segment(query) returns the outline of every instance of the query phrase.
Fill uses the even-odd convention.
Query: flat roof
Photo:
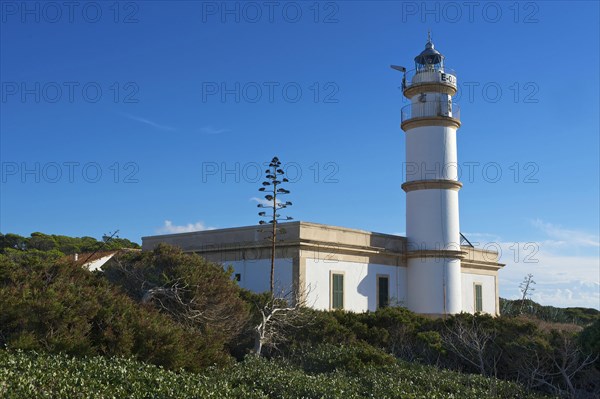
[[[277,224],[286,230],[283,241],[277,245],[283,247],[296,246],[305,248],[310,247],[322,247],[332,246],[344,251],[387,254],[387,256],[402,256],[406,254],[407,239],[403,236],[303,221],[295,221]],[[258,248],[271,246],[265,238],[270,234],[270,225],[253,225],[209,230],[142,237],[142,249],[149,250],[162,242],[178,246],[185,251],[201,253],[220,251],[233,251],[253,247]],[[498,255],[496,251],[465,246],[461,246],[461,251],[466,252],[466,259],[467,263],[487,264],[491,266],[500,267],[505,265],[498,263]]]

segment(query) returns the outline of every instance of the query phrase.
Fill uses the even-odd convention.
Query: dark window
[[[240,273],[236,273],[235,276],[235,280],[239,282],[241,281],[241,275]]]
[[[474,288],[475,298],[475,312],[482,312],[483,310],[482,288],[482,284],[475,284]]]
[[[344,278],[343,274],[332,274],[332,292],[331,290],[332,296],[332,309],[343,309],[344,305]]]
[[[377,304],[378,308],[382,308],[389,305],[389,276],[379,276],[377,282],[378,296],[378,300]]]

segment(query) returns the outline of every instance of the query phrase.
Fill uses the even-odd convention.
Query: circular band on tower
[[[410,181],[406,182],[401,185],[402,189],[407,193],[411,191],[433,189],[446,189],[458,191],[462,188],[462,182],[454,180],[448,180],[438,179],[436,180],[420,180]]]
[[[426,92],[434,92],[448,94],[454,96],[457,92],[457,86],[449,83],[435,82],[419,82],[417,83],[412,83],[405,88],[403,92],[404,96],[408,98],[411,98],[418,94]]]
[[[455,250],[414,250],[406,253],[406,259],[419,258],[444,258],[463,259],[467,255],[467,251]]]
[[[437,126],[452,127],[458,129],[461,125],[460,120],[451,117],[443,116],[428,116],[426,117],[417,117],[408,119],[402,122],[401,125],[402,130],[406,131],[415,128],[419,127],[432,126]]]

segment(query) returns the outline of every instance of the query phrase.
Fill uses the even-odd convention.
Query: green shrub
[[[417,340],[424,344],[428,348],[432,350],[441,354],[445,354],[446,352],[443,343],[441,335],[436,331],[425,331],[423,332],[418,332],[416,335]]]
[[[346,371],[352,373],[357,373],[369,367],[385,367],[396,364],[396,360],[393,356],[389,355],[374,347],[363,342],[358,342],[351,345],[342,345],[322,344],[315,347],[306,348],[293,354],[291,359],[306,371],[312,373],[322,373],[340,370]]]
[[[281,349],[280,356],[292,358],[308,370],[332,371],[345,369],[356,373],[364,363],[350,356],[350,352],[338,353],[340,349],[329,349],[331,356],[321,353],[319,343],[337,344],[356,349],[365,345],[391,354],[401,359],[433,365],[459,371],[492,375],[509,380],[525,381],[531,387],[549,390],[564,390],[567,385],[557,368],[553,366],[554,360],[561,362],[559,341],[554,339],[552,330],[541,329],[538,325],[523,318],[503,317],[493,317],[486,315],[460,314],[446,318],[428,319],[401,308],[386,308],[361,314],[340,311],[328,312],[315,312],[314,322],[307,325],[291,334],[289,344]],[[591,396],[600,389],[593,367],[589,365],[572,375],[570,383],[578,390],[587,391]],[[594,349],[594,331],[591,327],[579,340],[580,347],[589,353]],[[543,359],[543,375],[533,377],[536,371],[532,359]],[[452,332],[464,327],[462,334],[467,340],[454,342],[454,347],[449,340],[458,339]],[[305,354],[306,364],[297,360]],[[574,363],[586,358],[575,358]],[[313,347],[317,348],[316,353],[311,353]]]
[[[101,354],[108,355],[134,356],[139,359],[173,369],[184,367],[194,371],[213,364],[226,364],[230,359],[221,347],[215,348],[213,338],[197,330],[181,325],[149,306],[140,306],[107,282],[101,275],[92,273],[72,264],[53,261],[50,255],[35,256],[30,250],[19,254],[0,255],[0,345],[15,349],[38,350],[67,353],[80,356]]]
[[[600,318],[600,313],[597,309],[576,307],[570,308],[559,308],[551,306],[545,306],[537,303],[529,299],[524,300],[512,300],[500,298],[501,315],[511,317],[523,315],[536,318],[543,321],[559,323],[571,323],[583,326],[589,325]]]
[[[579,335],[579,342],[581,346],[585,353],[596,354],[600,354],[600,318],[593,323],[586,327]],[[596,363],[596,367],[600,368],[600,357]]]
[[[51,355],[0,350],[0,397],[14,399],[52,398],[59,399],[100,399],[119,398],[136,399],[159,398],[213,398],[217,399],[240,398],[260,399],[266,397],[241,387],[235,390],[225,378],[217,378],[185,372],[172,372],[158,367],[127,359],[96,357],[79,359],[60,354]]]
[[[180,248],[160,243],[153,251],[128,253],[115,256],[103,268],[105,276],[110,282],[119,286],[135,301],[150,304],[182,325],[199,330],[215,348],[221,348],[239,334],[248,319],[248,306],[240,297],[240,291],[236,283],[231,280],[231,270],[224,270],[222,266],[208,261],[196,254],[186,254]]]
[[[541,396],[528,393],[519,385],[478,376],[439,370],[429,366],[418,366],[406,363],[382,367],[374,364],[366,366],[361,373],[349,373],[343,370],[321,373],[308,373],[286,361],[249,357],[225,370],[210,369],[203,374],[194,374],[187,372],[173,372],[131,360],[117,358],[109,359],[98,357],[77,359],[62,355],[45,355],[12,351],[0,351],[0,397],[15,399],[26,399],[47,397],[56,399],[121,398],[141,399],[151,398],[172,399],[201,398],[279,399],[302,398],[342,399],[376,398],[380,399],[403,398],[415,399],[446,398],[476,399],[485,398],[541,398]]]

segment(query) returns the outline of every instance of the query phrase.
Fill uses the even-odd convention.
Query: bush
[[[493,375],[510,380],[525,381],[529,387],[551,391],[565,391],[565,382],[554,365],[553,360],[560,362],[560,342],[554,338],[555,330],[543,330],[535,323],[523,318],[503,317],[493,317],[486,315],[459,314],[445,319],[428,319],[401,308],[384,308],[372,313],[328,312],[315,312],[314,321],[291,334],[289,344],[282,348],[281,356],[290,357],[310,371],[344,369],[355,373],[366,363],[356,356],[365,353],[364,348],[370,346],[371,350],[381,350],[407,361],[418,362],[460,371]],[[576,390],[593,395],[599,388],[593,366],[588,365],[568,378]],[[595,350],[594,329],[590,328],[579,339],[581,348],[588,352]],[[329,349],[323,352],[320,342],[331,344],[341,344],[352,352],[339,353],[340,349]],[[570,357],[569,362],[582,362],[585,358]],[[535,358],[543,362],[536,371]],[[312,353],[312,347],[317,347],[316,352]],[[336,355],[326,356],[327,352]],[[305,361],[297,360],[304,356]]]
[[[598,319],[593,323],[585,328],[579,335],[579,342],[582,348],[585,353],[594,354],[600,354],[600,319]],[[596,367],[600,369],[600,356],[596,363]]]
[[[501,315],[513,317],[523,315],[548,322],[559,323],[569,323],[584,326],[589,325],[600,318],[600,311],[592,308],[581,308],[577,307],[569,308],[559,308],[551,306],[547,306],[541,305],[529,299],[524,300],[512,300],[500,298]]]
[[[56,262],[51,255],[27,251],[19,254],[0,255],[0,345],[8,348],[62,352],[80,356],[101,354],[108,355],[134,356],[139,359],[173,369],[183,368],[197,370],[213,364],[226,364],[230,358],[221,348],[215,349],[212,337],[203,335],[199,331],[180,325],[167,316],[148,306],[141,306],[113,287],[99,274],[95,274],[69,263]]]
[[[344,371],[351,373],[358,373],[367,368],[375,366],[379,368],[383,368],[396,364],[396,358],[379,350],[374,347],[363,342],[359,342],[352,345],[340,345],[324,344],[298,351],[291,356],[293,362],[297,364],[307,372],[312,373],[319,373],[332,372],[337,370]]]
[[[96,357],[78,359],[62,354],[53,355],[0,350],[0,397],[15,399],[28,399],[45,397],[58,399],[119,398],[137,399],[158,398],[213,398],[217,399],[240,398],[260,399],[266,396],[253,393],[243,387],[235,388],[224,378],[216,378],[184,372],[177,373],[129,359]]]
[[[220,352],[226,344],[234,340],[242,330],[248,319],[248,306],[240,297],[240,289],[231,278],[231,270],[224,270],[222,266],[208,261],[195,254],[186,254],[179,248],[161,243],[152,251],[127,253],[114,256],[103,268],[106,279],[122,288],[125,293],[135,301],[152,306],[186,328],[197,330],[204,337],[203,342],[205,350],[211,352]]]
[[[398,364],[381,367],[374,364],[366,366],[360,374],[340,370],[322,373],[308,373],[286,361],[250,357],[224,371],[211,369],[203,374],[194,374],[186,372],[173,372],[131,360],[117,358],[109,359],[98,357],[76,359],[63,355],[45,355],[12,351],[0,351],[0,396],[15,399],[50,397],[58,399],[93,398],[174,398],[264,399],[313,398],[333,399],[392,398],[454,398],[469,399],[492,398],[542,398],[537,395],[529,394],[519,385],[478,376],[438,370],[432,367]]]

